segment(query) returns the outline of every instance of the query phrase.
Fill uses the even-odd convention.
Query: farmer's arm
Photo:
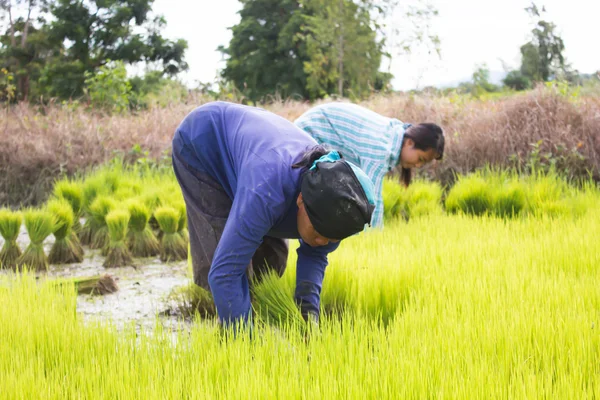
[[[251,308],[248,283],[247,268],[251,261],[253,255],[264,237],[273,226],[274,216],[281,212],[282,203],[280,186],[281,177],[272,173],[276,168],[267,169],[262,165],[256,165],[246,168],[245,173],[238,178],[238,186],[229,216],[215,253],[209,274],[209,282],[220,320],[226,324],[241,320],[247,321]],[[269,192],[269,196],[264,195]]]
[[[328,263],[327,255],[339,247],[340,242],[335,243],[331,243],[325,246],[316,247],[312,247],[300,240],[300,246],[297,251],[298,257],[297,263],[296,282],[295,299],[300,308],[302,314],[305,319],[310,315],[318,321],[320,309],[320,296],[326,267]]]

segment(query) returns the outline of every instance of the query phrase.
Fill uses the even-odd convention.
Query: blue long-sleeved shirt
[[[291,167],[299,161],[304,152],[317,144],[313,138],[290,122],[274,114],[261,109],[224,102],[212,102],[197,108],[186,117],[177,129],[173,142],[173,151],[192,168],[204,172],[220,183],[233,202],[226,224],[213,258],[209,276],[209,282],[219,317],[226,323],[242,319],[247,321],[251,308],[246,269],[264,236],[284,238],[300,238],[297,227],[297,207],[296,202],[300,189],[302,169]],[[304,314],[319,314],[321,287],[327,263],[327,255],[339,246],[339,242],[313,248],[299,240],[296,286],[296,299]]]

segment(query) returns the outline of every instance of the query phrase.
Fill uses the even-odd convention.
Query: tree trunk
[[[343,76],[344,68],[344,60],[343,62],[344,54],[344,50],[343,46],[344,42],[343,29],[344,7],[344,0],[339,1],[340,8],[339,13],[341,17],[340,22],[339,48],[338,51],[338,70],[339,74],[338,81],[338,92],[340,97],[343,97],[344,75]]]
[[[11,46],[14,47],[16,43],[15,36],[15,30],[13,21],[12,17],[11,8],[11,0],[9,0],[8,5],[8,10],[10,27],[11,37]]]

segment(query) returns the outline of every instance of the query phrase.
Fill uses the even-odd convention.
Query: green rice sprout
[[[154,210],[162,204],[162,200],[160,194],[160,192],[156,190],[151,191],[147,192],[140,197],[142,201],[148,208],[151,214],[148,224],[152,230],[159,230],[160,228],[156,219],[154,215]]]
[[[401,186],[399,182],[388,178],[385,178],[383,182],[382,193],[383,202],[384,206],[384,219],[393,219],[399,216],[400,212],[400,203],[405,191],[405,189]]]
[[[95,231],[94,223],[90,221],[91,217],[90,210],[91,205],[99,195],[106,192],[101,179],[97,177],[91,177],[86,180],[83,185],[83,196],[82,213],[85,217],[86,221],[79,234],[79,238],[82,245],[90,245]]]
[[[0,268],[8,268],[15,269],[17,260],[21,255],[22,253],[16,241],[19,234],[23,218],[21,212],[14,212],[8,209],[0,209],[0,233],[5,242],[0,253]]]
[[[90,205],[89,218],[86,222],[87,225],[89,221],[90,229],[92,233],[92,239],[89,245],[93,249],[103,249],[103,255],[106,255],[106,247],[108,244],[110,239],[107,225],[105,219],[108,214],[117,207],[117,203],[112,198],[104,196],[100,196]]]
[[[300,326],[305,322],[294,300],[293,286],[286,285],[285,281],[281,279],[277,273],[272,271],[263,275],[259,283],[255,282],[252,286],[253,300],[257,314],[261,319],[268,323],[279,325],[293,325]]]
[[[133,260],[126,243],[126,240],[130,216],[128,212],[123,210],[114,210],[109,212],[105,219],[110,238],[107,248],[107,255],[104,264],[103,264],[105,268],[112,268],[125,266],[133,264]]]
[[[53,215],[55,222],[55,226],[54,231],[55,241],[52,246],[48,259],[51,264],[66,264],[82,262],[84,257],[84,251],[76,235],[73,235],[73,223],[75,216],[70,204],[65,199],[54,199],[49,202],[47,206],[49,212]]]
[[[81,185],[75,182],[67,180],[61,180],[56,183],[54,187],[54,195],[58,198],[66,199],[70,205],[74,214],[74,219],[73,230],[77,233],[81,232],[82,227],[79,219],[82,217],[83,205],[83,191]]]
[[[187,258],[188,254],[186,242],[178,231],[180,217],[180,213],[175,209],[171,207],[158,207],[154,214],[157,221],[163,234],[161,240],[161,250],[160,252],[161,260],[165,262],[183,260]]]
[[[56,286],[73,286],[78,294],[101,295],[111,294],[118,291],[118,286],[114,277],[108,274],[103,274],[105,275],[86,277],[64,278],[49,280],[48,284]]]
[[[179,214],[178,226],[177,231],[182,237],[187,245],[189,241],[189,233],[187,227],[187,213],[185,204],[183,201],[179,201],[174,204],[174,207],[178,210]]]
[[[55,226],[55,221],[51,213],[45,210],[29,210],[25,212],[25,226],[31,242],[17,261],[17,267],[31,269],[37,271],[47,271],[49,266],[48,259],[44,251],[43,242],[48,236],[54,232]]]
[[[492,204],[492,199],[493,193],[485,180],[481,176],[473,175],[468,177],[461,177],[455,185],[450,191],[446,200],[446,208],[448,212],[455,213],[461,212],[466,214],[479,215],[484,215],[490,211]]]
[[[177,314],[187,318],[193,317],[196,314],[203,318],[211,317],[216,315],[216,311],[211,293],[203,288],[191,282],[189,285],[181,287],[175,288],[169,296],[169,300],[171,304],[170,310],[172,314]]]
[[[150,211],[144,203],[138,200],[131,200],[128,204],[128,210],[130,214],[129,227],[129,231],[127,239],[129,249],[134,257],[152,257],[158,255],[160,251],[160,246],[158,241],[148,224],[150,216]]]
[[[514,217],[520,214],[522,210],[526,207],[526,194],[524,185],[518,181],[514,181],[505,184],[495,190],[493,205],[493,213],[500,217]]]

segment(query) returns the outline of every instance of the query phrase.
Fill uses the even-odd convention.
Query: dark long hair
[[[308,149],[303,155],[300,161],[299,161],[293,165],[292,164],[292,168],[304,168],[309,169],[315,161],[323,156],[328,154],[331,150],[327,146],[323,145],[318,145]]]
[[[443,131],[441,127],[433,123],[422,123],[408,128],[404,135],[402,146],[403,147],[407,139],[411,139],[414,143],[414,148],[424,151],[428,151],[433,149],[436,155],[435,159],[440,161],[443,157],[445,142]],[[405,186],[409,186],[412,179],[412,173],[411,169],[405,168],[401,168],[401,179]],[[401,154],[398,161],[401,162]]]

